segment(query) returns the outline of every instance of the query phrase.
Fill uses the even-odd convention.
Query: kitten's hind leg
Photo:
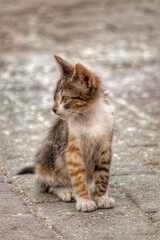
[[[71,188],[63,187],[51,187],[49,191],[49,192],[54,194],[58,196],[59,198],[66,202],[69,202],[73,200],[74,199],[75,199],[74,193],[72,189]]]

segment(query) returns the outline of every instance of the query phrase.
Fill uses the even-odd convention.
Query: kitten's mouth
[[[59,117],[63,120],[67,120],[69,118],[65,115],[66,114],[60,113],[56,111],[55,115]]]
[[[56,109],[52,108],[52,110],[54,113],[56,115],[60,117],[64,115],[61,113]]]

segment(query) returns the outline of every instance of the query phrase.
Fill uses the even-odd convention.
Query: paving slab
[[[46,204],[46,203],[38,205],[39,211],[46,216],[49,221],[68,239],[78,239],[80,240],[85,239],[89,240],[94,239],[94,240],[99,239],[108,240],[112,239],[116,240],[143,239],[158,239],[157,235],[159,231],[157,228],[152,225],[150,221],[145,219],[139,212],[121,197],[113,190],[109,195],[116,199],[116,206],[114,209],[110,209],[106,210],[100,209],[95,212],[86,214],[82,213],[76,211],[74,203],[62,203],[62,202],[50,204]],[[132,218],[132,225],[131,223]]]
[[[42,124],[35,120],[33,116],[28,114],[24,112],[19,108],[13,105],[11,101],[4,96],[2,102],[3,104],[1,110],[0,108],[0,113],[2,117],[1,120],[1,144],[0,148],[1,152],[1,163],[4,164],[7,170],[11,175],[15,176],[19,170],[23,167],[34,164],[34,157],[39,148],[41,144],[42,139],[42,135],[45,136],[48,130],[46,126],[46,131]],[[7,147],[7,152],[6,150]]]
[[[152,164],[152,165],[157,167],[160,171],[160,162],[159,157],[160,153],[160,149],[159,142],[157,146],[152,145],[154,146],[142,147],[137,147],[136,146],[135,151],[139,153],[138,154],[144,158],[148,161],[148,163]]]
[[[58,240],[58,237],[54,234],[52,230],[47,227],[43,222],[42,220],[35,216],[27,206],[22,197],[18,196],[6,182],[6,179],[0,174],[0,200],[1,204],[0,211],[0,239],[11,240],[11,239],[16,240],[24,239],[27,240],[34,240],[45,239],[49,240],[53,239]]]
[[[118,98],[132,106],[136,107],[139,111],[140,112],[146,113],[148,115],[153,119],[155,119],[159,124],[160,122],[159,118],[160,119],[158,102],[160,101],[160,84],[159,75],[154,75],[153,70],[148,71],[148,72],[144,70],[133,68],[128,68],[127,70],[123,68],[117,68],[119,69],[109,70],[108,69],[109,75],[108,77],[106,73],[106,84],[112,91],[112,95],[113,93],[114,97]],[[150,66],[151,69],[153,69],[156,74],[158,70],[154,69],[154,66]]]
[[[158,146],[160,139],[160,128],[152,124],[144,118],[138,118],[132,111],[128,109],[124,106],[118,104],[118,103],[114,106],[116,106],[116,116],[115,114],[116,120],[117,132],[120,137],[122,137],[127,144],[132,147],[141,146],[154,146],[152,145]]]
[[[35,175],[27,174],[29,175],[19,175],[14,177],[14,180],[19,187],[24,191],[25,191],[30,198],[35,203],[39,203],[50,202],[50,203],[54,202],[58,202],[61,200],[58,197],[53,194],[45,193],[41,190],[39,185],[37,184],[37,180]]]
[[[130,151],[126,147],[123,143],[123,142],[114,137],[113,139],[112,148],[112,159],[111,170],[110,175],[130,175],[149,174],[153,174],[153,172],[149,166],[147,166],[143,160],[137,157]]]
[[[149,174],[148,175],[142,174],[138,175],[134,175],[122,176],[111,177],[111,181],[126,193],[127,196],[131,198],[134,202],[136,202],[139,207],[145,212],[159,212],[160,210],[160,200],[159,202],[160,197],[160,193],[159,189],[160,183],[160,179],[158,176]]]

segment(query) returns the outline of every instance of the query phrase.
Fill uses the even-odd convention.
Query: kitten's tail
[[[17,173],[17,175],[28,174],[34,174],[35,172],[35,167],[33,166],[28,166],[30,167],[26,167],[21,170]]]

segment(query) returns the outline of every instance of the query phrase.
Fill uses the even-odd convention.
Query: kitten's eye
[[[63,96],[62,99],[62,100],[65,104],[68,100],[69,101],[70,98],[67,96]]]

